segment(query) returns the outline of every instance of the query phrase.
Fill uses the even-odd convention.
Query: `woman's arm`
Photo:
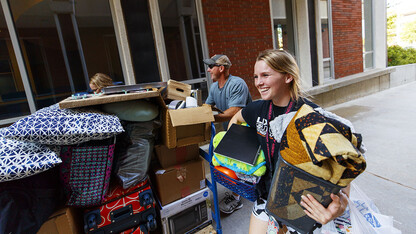
[[[234,122],[234,124],[238,124],[244,122],[245,122],[245,121],[242,115],[242,109],[240,110],[233,116],[229,122],[228,129],[229,129]]]
[[[348,204],[348,199],[350,188],[349,184],[348,186],[342,189],[338,195],[332,194],[330,195],[333,201],[329,204],[327,208],[326,208],[315,199],[312,195],[308,194],[306,196],[302,196],[302,200],[300,204],[305,208],[304,212],[311,218],[320,223],[325,224],[339,216],[343,214]]]

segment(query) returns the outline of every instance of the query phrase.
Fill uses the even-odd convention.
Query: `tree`
[[[401,40],[404,42],[408,42],[406,43],[411,44],[415,42],[416,42],[416,20],[410,22],[406,22],[403,26],[403,31],[401,35]]]
[[[397,23],[396,25],[397,19],[397,15],[396,13],[392,13],[387,16],[387,44],[389,45],[393,45],[397,43],[396,41],[397,33]]]
[[[388,49],[388,66],[392,66],[403,65],[407,64],[416,63],[416,49],[412,48],[403,48],[397,45],[393,45],[395,46],[389,46]]]

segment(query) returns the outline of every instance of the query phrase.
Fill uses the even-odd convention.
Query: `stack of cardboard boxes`
[[[193,108],[177,109],[167,109],[165,103],[162,109],[162,136],[164,144],[155,146],[155,152],[161,167],[155,168],[153,172],[157,188],[156,190],[162,206],[189,195],[205,187],[205,176],[203,160],[199,156],[199,148],[198,143],[206,141],[210,139],[210,122],[214,121],[210,106],[205,105]],[[169,81],[163,100],[184,100],[191,95],[191,87],[190,85],[174,81]]]
[[[155,149],[157,157],[162,167],[156,167],[153,173],[154,173],[157,193],[162,206],[166,205],[181,198],[183,198],[205,187],[205,177],[203,161],[199,157],[199,148],[197,144],[179,147],[170,149],[163,145],[157,145]]]
[[[179,204],[180,199],[184,200],[188,197],[192,197],[198,192],[206,187],[205,180],[204,162],[199,155],[199,143],[209,141],[211,136],[211,128],[210,123],[214,120],[211,107],[207,105],[204,105],[193,108],[177,109],[172,109],[164,108],[162,114],[163,123],[162,129],[163,145],[159,145],[155,146],[155,152],[160,165],[153,170],[156,187],[157,195],[162,206],[162,214],[164,209],[171,209],[175,201]],[[169,81],[164,100],[184,100],[191,94],[191,90],[190,86],[179,82]],[[173,231],[165,230],[167,227],[164,228],[164,233],[170,233]],[[184,210],[190,207],[182,206]],[[167,222],[166,219],[161,222]]]
[[[169,81],[166,88],[140,93],[134,93],[104,95],[82,100],[65,100],[60,103],[60,108],[72,108],[97,105],[107,103],[139,99],[147,99],[159,105],[160,115],[162,123],[161,136],[162,142],[155,146],[155,153],[159,162],[152,170],[148,172],[153,182],[154,195],[159,199],[162,209],[175,201],[180,203],[180,199],[199,199],[198,196],[206,198],[208,191],[206,188],[205,179],[204,163],[199,154],[199,143],[209,141],[211,136],[211,122],[215,120],[210,106],[206,105],[191,108],[175,109],[169,109],[167,105],[172,100],[184,100],[191,95],[191,86],[180,82],[173,81]],[[47,223],[44,224],[39,233],[55,233],[78,232],[80,224],[74,222],[79,214],[74,215],[74,208],[66,208],[54,214]],[[189,209],[188,205],[180,205],[184,209]],[[163,230],[164,233],[172,233],[171,231]],[[204,194],[199,196],[194,195],[199,193]],[[60,220],[65,221],[66,227]],[[65,231],[61,228],[65,226]]]

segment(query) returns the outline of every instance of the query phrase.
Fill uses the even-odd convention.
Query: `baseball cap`
[[[207,65],[220,65],[224,66],[229,67],[232,65],[229,59],[226,55],[221,54],[217,54],[208,59],[204,59],[203,62]]]

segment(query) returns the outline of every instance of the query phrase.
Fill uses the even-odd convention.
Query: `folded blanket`
[[[308,173],[340,186],[346,186],[361,173],[365,170],[366,162],[360,150],[362,139],[361,135],[356,133],[352,133],[351,129],[345,124],[333,118],[328,118],[314,110],[310,105],[304,104],[297,112],[288,125],[285,132],[282,137],[280,147],[280,153],[284,160]]]

